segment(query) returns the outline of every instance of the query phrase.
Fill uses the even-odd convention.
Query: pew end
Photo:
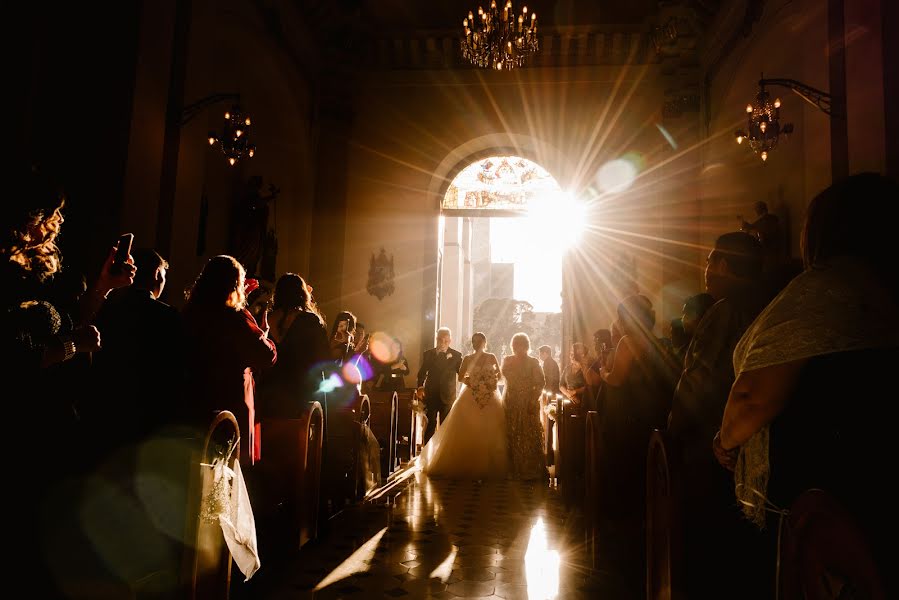
[[[214,418],[207,431],[201,451],[191,457],[188,487],[188,502],[185,537],[186,546],[182,564],[182,581],[192,600],[227,599],[229,595],[232,559],[219,524],[215,522],[208,522],[201,517],[202,503],[213,484],[213,471],[207,466],[222,452],[226,452],[232,441],[234,445],[227,465],[233,468],[240,455],[240,428],[234,415],[229,411],[221,411]]]
[[[271,511],[284,506],[289,542],[292,549],[298,549],[317,536],[321,480],[324,419],[321,405],[317,402],[308,402],[298,419],[266,418],[262,423],[264,442],[262,459],[257,463],[257,469],[268,493],[265,509]]]
[[[679,600],[685,598],[684,544],[682,531],[683,515],[680,485],[681,471],[674,444],[666,432],[654,430],[648,443],[646,470],[646,596],[648,600]]]

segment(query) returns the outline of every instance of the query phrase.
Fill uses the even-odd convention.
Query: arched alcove
[[[445,186],[441,200],[437,244],[437,325],[449,327],[455,334],[457,347],[466,348],[471,334],[477,330],[486,333],[493,352],[504,354],[512,334],[523,331],[530,335],[534,353],[539,346],[548,345],[558,354],[562,348],[562,274],[567,247],[577,239],[577,234],[568,235],[583,224],[582,205],[564,191],[555,177],[543,166],[529,158],[495,149],[477,153],[478,158],[453,170],[455,174]]]

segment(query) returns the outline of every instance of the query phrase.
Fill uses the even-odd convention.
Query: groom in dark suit
[[[427,419],[427,424],[423,440],[425,445],[435,433],[438,412],[441,420],[445,421],[456,396],[457,386],[457,375],[463,358],[460,352],[450,347],[451,341],[451,331],[444,327],[437,330],[436,347],[424,352],[421,366],[418,372],[418,392],[420,397],[423,392]]]

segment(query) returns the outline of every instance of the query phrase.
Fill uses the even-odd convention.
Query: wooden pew
[[[325,429],[326,433],[322,480],[322,507],[325,518],[329,518],[351,503],[361,499],[380,477],[379,456],[372,456],[373,452],[367,442],[369,426],[371,422],[371,403],[367,395],[355,394],[327,407]]]
[[[596,411],[588,411],[586,419],[585,464],[585,471],[584,478],[585,482],[584,509],[586,547],[590,555],[592,566],[595,569],[599,568],[598,541],[599,537],[601,480],[600,473],[600,442],[601,430],[599,416]]]
[[[815,600],[833,597],[862,598],[873,600],[885,600],[888,596],[886,581],[892,574],[879,571],[871,548],[856,520],[833,496],[824,490],[812,489],[802,493],[791,505],[782,531],[780,571],[777,576],[781,587],[780,597],[786,600]]]
[[[201,517],[202,502],[213,485],[213,470],[208,466],[222,452],[226,452],[233,439],[235,444],[228,466],[233,468],[240,455],[240,428],[234,415],[228,411],[222,411],[216,415],[207,432],[201,451],[191,458],[188,491],[188,505],[185,538],[188,542],[183,559],[182,577],[192,600],[213,599],[227,599],[229,595],[232,559],[220,526],[217,522],[208,522]]]
[[[585,451],[584,447],[586,431],[584,414],[574,413],[570,401],[566,399],[561,399],[558,406],[556,425],[559,449],[558,462],[556,466],[557,478],[564,502],[569,506],[575,504],[580,505],[583,498],[583,481]]]
[[[396,448],[396,456],[395,461],[398,466],[410,460],[414,457],[414,452],[412,432],[414,424],[414,415],[412,409],[414,390],[404,390],[397,393],[396,437],[397,441]]]
[[[403,428],[402,431],[409,431],[409,461],[418,456],[424,444],[424,432],[426,428],[426,420],[424,415],[414,409],[413,404],[415,401],[414,396],[409,399],[408,407],[403,411],[404,415],[408,415],[409,423],[408,428]]]
[[[682,532],[683,515],[681,501],[679,461],[670,438],[665,432],[655,430],[651,435],[648,447],[646,473],[646,594],[647,600],[674,600],[686,597],[684,564],[685,556]]]
[[[378,440],[381,452],[381,473],[383,478],[388,477],[399,465],[397,458],[397,433],[399,413],[399,401],[397,392],[391,391],[379,391],[375,390],[368,393],[371,404],[372,417],[370,426],[375,436]]]
[[[297,549],[317,536],[321,480],[324,413],[319,402],[309,402],[297,419],[265,418],[262,422],[262,456],[256,467],[262,486],[266,490],[265,503],[259,510],[260,517],[267,511],[274,516],[274,526],[288,529],[289,547]],[[273,514],[281,508],[282,514]]]
[[[354,501],[362,498],[372,489],[380,484],[381,476],[380,446],[371,429],[372,421],[372,410],[370,398],[364,394],[359,401],[359,419],[356,425],[357,440],[354,446],[354,476],[356,484],[354,490]]]

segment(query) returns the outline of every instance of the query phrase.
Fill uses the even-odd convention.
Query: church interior
[[[890,558],[896,519],[885,480],[893,470],[888,389],[899,352],[899,296],[893,231],[899,214],[899,1],[875,0],[128,0],[114,3],[15,2],[14,101],[14,189],[3,205],[4,361],[16,414],[13,499],[27,558],[26,598],[495,598],[512,599],[896,598]]]

